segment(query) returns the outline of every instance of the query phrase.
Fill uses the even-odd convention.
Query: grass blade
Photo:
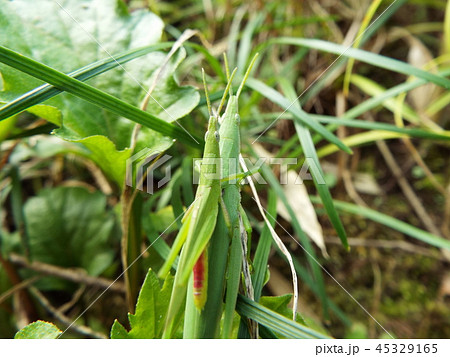
[[[255,296],[255,301],[259,301],[263,288],[267,270],[268,259],[272,243],[271,234],[267,226],[264,226],[259,239],[254,258],[253,263],[254,272],[252,276]],[[267,210],[269,214],[268,219],[272,226],[274,226],[276,217],[276,206],[277,198],[273,190],[268,190],[268,199]]]
[[[100,60],[69,73],[67,75],[81,81],[85,81],[93,77],[103,73],[118,66],[125,63],[154,51],[161,50],[170,47],[173,43],[169,42],[166,42],[127,51],[105,59]],[[34,105],[38,104],[59,94],[63,91],[49,84],[45,84],[32,90],[19,97],[0,108],[0,120],[4,119],[21,112]]]
[[[369,23],[375,14],[376,11],[380,5],[383,0],[373,0],[366,12],[364,17],[362,21],[354,42],[352,45],[352,47],[358,48],[362,39],[363,39],[362,35],[365,31],[369,25]],[[354,59],[350,59],[347,64],[346,71],[344,76],[343,91],[345,96],[347,97],[349,91],[350,79],[352,72],[354,63]]]
[[[340,71],[344,69],[343,68],[348,58],[342,57],[335,61],[323,75],[315,81],[304,95],[299,100],[301,104],[306,103],[319,93],[328,82],[332,78]],[[360,46],[364,45],[405,3],[409,0],[397,0],[388,7],[366,30],[360,42]],[[255,52],[262,52],[263,49],[271,44],[267,42],[255,49]]]
[[[319,297],[322,303],[325,317],[328,320],[328,297],[326,294],[325,286],[323,276],[320,268],[316,262],[318,260],[314,250],[309,239],[303,231],[292,208],[289,203],[283,190],[280,184],[270,168],[264,164],[261,167],[261,172],[265,179],[271,186],[277,196],[285,206],[291,218],[291,223],[296,235],[300,240],[302,246],[307,253],[306,258],[312,272],[313,279],[317,287]],[[256,157],[256,154],[250,146],[250,150]],[[267,212],[266,216],[269,218],[271,217]]]
[[[354,74],[349,77],[351,83],[357,87],[363,92],[373,97],[378,96],[384,93],[386,89],[377,83],[365,77],[358,75]],[[404,102],[400,110],[402,117],[410,122],[415,124],[419,124],[421,120],[418,114],[407,104]],[[394,113],[397,110],[396,107],[397,106],[396,99],[392,98],[391,99],[387,99],[382,103],[384,107]]]
[[[360,145],[363,145],[380,140],[394,139],[407,137],[403,134],[392,132],[384,131],[373,130],[365,132],[346,137],[343,141],[349,146],[352,147]],[[332,144],[330,144],[320,148],[317,152],[318,157],[321,158],[329,155],[339,151],[339,148]]]
[[[176,139],[185,144],[198,148],[204,140],[193,137],[182,129],[137,108],[115,97],[86,84],[45,65],[33,60],[7,48],[0,46],[0,61],[8,65],[32,76],[40,79],[81,98],[140,124],[141,124],[162,134]]]
[[[416,79],[410,82],[406,82],[399,85],[393,87],[387,90],[383,93],[379,95],[373,97],[363,102],[348,110],[343,116],[343,118],[355,118],[360,115],[369,110],[374,108],[390,98],[394,97],[400,94],[408,91],[418,87],[427,83],[427,81],[423,79]],[[450,69],[448,69],[437,73],[441,76],[446,76],[450,75]]]
[[[347,153],[353,152],[345,145],[333,134],[327,130],[321,125],[314,121],[310,121],[306,113],[299,109],[277,91],[260,81],[253,78],[249,78],[247,82],[247,86],[260,93],[268,99],[274,103],[280,106],[284,109],[289,112],[300,120],[303,124],[307,126]]]
[[[278,333],[288,338],[293,338],[308,339],[312,338],[327,339],[332,337],[324,335],[309,328],[293,321],[285,317],[266,308],[260,304],[253,301],[239,294],[236,309],[240,315],[243,315],[250,319],[254,320],[263,325],[269,328],[274,332]]]
[[[368,208],[341,201],[334,200],[334,203],[337,209],[349,213],[362,216],[371,220],[377,222],[428,244],[445,249],[450,250],[450,241],[427,232],[387,215]],[[310,196],[312,202],[316,203],[320,203],[318,196]]]
[[[447,89],[450,89],[450,80],[440,75],[428,72],[398,60],[358,49],[345,47],[345,46],[321,40],[285,37],[281,37],[267,41],[273,44],[282,44],[306,47],[354,59],[382,68],[409,76],[412,75],[418,77]]]
[[[247,68],[247,62],[250,56],[252,45],[252,37],[255,31],[260,25],[263,21],[266,15],[262,12],[251,18],[244,30],[242,36],[239,47],[239,50],[237,56],[237,63],[236,67],[238,68],[237,75],[239,78],[243,75],[245,68]]]
[[[391,124],[376,122],[368,122],[363,120],[351,119],[343,119],[335,117],[322,115],[310,114],[311,118],[322,123],[333,124],[333,127],[344,126],[372,130],[379,130],[397,133],[406,135],[410,137],[420,138],[434,140],[442,140],[446,141],[450,140],[450,131],[446,131],[436,132],[429,130],[417,128],[412,128],[398,127]]]
[[[303,149],[305,158],[309,159],[309,164],[313,163],[315,167],[310,166],[310,172],[312,176],[315,187],[321,198],[328,216],[344,246],[348,251],[349,247],[345,230],[333,204],[333,201],[329,190],[324,180],[324,174],[319,161],[310,132],[299,120],[297,116],[294,116],[294,124]],[[297,96],[293,87],[286,79],[282,78],[280,80],[280,84],[283,90],[287,95],[287,99],[291,101],[294,100]],[[295,107],[300,111],[301,109],[298,101],[294,101],[293,107]],[[309,117],[307,113],[303,112],[305,116]]]

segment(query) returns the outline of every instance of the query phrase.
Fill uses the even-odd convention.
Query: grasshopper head
[[[208,124],[208,129],[205,135],[205,146],[211,145],[210,146],[214,145],[214,143],[218,143],[220,139],[218,128],[218,119],[214,116],[210,116]]]

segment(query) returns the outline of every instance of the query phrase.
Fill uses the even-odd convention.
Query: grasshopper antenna
[[[202,76],[204,87],[205,94],[207,103],[208,111],[210,116],[213,116],[211,106],[211,104],[207,87],[206,83],[205,72],[203,68],[202,69]]]
[[[230,77],[229,64],[228,59],[226,53],[223,53],[225,69],[226,71],[226,76],[228,81],[230,81]],[[229,91],[229,95],[231,96],[233,95],[232,90],[232,89],[230,86]]]
[[[236,95],[239,98],[241,92],[245,84],[246,80],[247,80],[252,69],[255,63],[257,58],[259,55],[259,53],[256,53],[251,62],[248,68],[240,85]]]
[[[237,68],[235,68],[231,74],[231,77],[230,75],[227,63],[227,60],[226,62],[226,73],[228,82],[223,95],[220,103],[218,109],[218,116],[220,116],[220,113],[224,105],[227,93],[228,91],[230,94],[230,96],[232,96],[232,92],[231,85],[232,81],[237,70]],[[224,55],[224,58],[226,58],[226,55]]]

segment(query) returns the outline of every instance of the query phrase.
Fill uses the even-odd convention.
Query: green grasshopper
[[[194,202],[187,211],[183,219],[183,224],[175,240],[170,254],[159,273],[160,277],[164,277],[170,269],[184,243],[177,269],[163,337],[171,337],[174,331],[175,321],[185,297],[187,284],[192,270],[194,274],[193,281],[193,300],[197,308],[201,310],[206,302],[207,280],[207,253],[206,247],[215,228],[218,212],[219,202],[222,206],[223,214],[230,237],[240,237],[240,218],[238,214],[240,203],[240,194],[238,185],[226,182],[245,177],[245,175],[239,175],[237,168],[240,149],[239,126],[239,119],[237,103],[238,96],[233,96],[230,89],[231,83],[236,70],[230,76],[227,67],[228,83],[218,110],[218,116],[212,115],[206,83],[204,83],[210,117],[207,132],[205,138],[205,148],[202,162],[206,160],[200,167],[200,181]],[[230,96],[219,133],[217,129],[219,115],[229,90]],[[233,307],[235,305],[239,283],[240,265],[241,261],[237,261],[237,266],[232,269],[238,273],[237,279],[231,279],[238,284],[228,290],[235,292]],[[222,177],[231,177],[224,179],[226,187],[221,197],[221,181],[216,173],[221,173]],[[250,67],[240,87],[238,94],[241,90],[249,72]],[[234,160],[234,170],[228,166]],[[212,158],[214,165],[207,164]],[[240,248],[240,239],[237,244]],[[220,169],[223,163],[224,168]],[[222,134],[223,138],[219,139]]]
[[[168,258],[158,274],[163,278],[168,272],[183,245],[177,269],[163,337],[170,338],[173,333],[175,321],[185,297],[187,284],[192,271],[202,275],[200,280],[202,284],[206,281],[205,277],[207,273],[207,258],[204,252],[214,230],[217,219],[219,202],[221,198],[221,190],[220,175],[221,171],[218,124],[218,118],[212,114],[205,79],[204,80],[210,115],[207,131],[205,137],[205,145],[202,163],[200,170],[200,179],[195,199],[183,218],[183,224],[176,238]],[[193,291],[199,293],[196,304],[200,310],[206,301],[206,286],[197,286],[199,291]],[[227,91],[232,81],[227,84]]]
[[[214,165],[202,165],[199,185],[194,201],[186,213],[182,227],[175,241],[170,258],[177,255],[179,250],[179,245],[185,241],[181,254],[176,273],[166,322],[166,326],[163,337],[170,338],[172,334],[176,316],[185,298],[187,283],[194,266],[204,250],[214,230],[216,223],[218,211],[218,204],[221,192],[219,179],[211,179],[209,175],[216,175],[212,170]],[[217,118],[211,116],[209,120],[204,152],[204,158],[214,159],[220,162],[219,140],[217,128]],[[165,267],[163,267],[160,276],[164,273]]]

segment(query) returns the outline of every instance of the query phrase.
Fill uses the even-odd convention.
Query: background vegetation
[[[196,138],[203,138],[208,117],[201,82],[201,70],[204,66],[215,106],[227,83],[221,55],[226,52],[240,79],[255,52],[261,53],[240,101],[242,154],[255,160],[259,156],[298,158],[300,163],[289,172],[298,173],[306,157],[317,155],[336,209],[346,231],[351,251],[345,250],[338,236],[339,221],[324,193],[310,180],[303,185],[279,185],[279,169],[264,165],[260,172],[269,184],[257,186],[261,200],[280,225],[273,225],[291,252],[299,278],[301,315],[309,327],[335,337],[372,338],[391,336],[402,338],[441,338],[450,337],[450,241],[449,121],[450,107],[450,2],[445,0],[261,1],[68,1],[59,1],[76,18],[78,23],[52,1],[6,1],[0,8],[0,67],[2,83],[0,117],[1,165],[0,290],[0,337],[13,337],[18,329],[37,319],[52,321],[63,330],[87,309],[66,337],[107,337],[115,319],[128,328],[127,311],[133,312],[138,293],[149,268],[159,269],[168,248],[159,240],[130,269],[127,275],[101,294],[122,271],[123,254],[130,263],[161,234],[170,245],[178,228],[166,228],[192,200],[195,189],[190,183],[192,159],[202,152],[179,126],[152,121],[155,116],[168,123],[176,120]],[[292,293],[288,263],[274,246],[260,216],[249,188],[245,185],[241,201],[253,225],[250,258],[264,267],[267,258],[271,276],[261,293],[267,297]],[[137,191],[135,200],[129,199],[134,191],[124,185],[127,158],[146,147],[171,154],[172,181],[151,195]],[[95,92],[14,56],[5,47],[65,73],[102,61],[73,75],[100,91]],[[287,298],[272,300],[266,297],[259,302],[288,317]],[[187,29],[199,30],[165,63],[168,52]],[[354,152],[350,156],[330,134],[316,131],[319,122]],[[146,107],[141,105],[148,87],[167,112],[151,99]],[[108,97],[103,92],[146,111],[147,117]],[[24,94],[46,82],[56,85],[39,93]],[[108,55],[124,54],[119,67]],[[164,166],[156,171],[155,180],[164,176]],[[146,55],[131,51],[147,45]],[[129,233],[124,250],[124,226]],[[143,125],[136,136],[136,122]],[[81,29],[92,31],[93,38]]]

